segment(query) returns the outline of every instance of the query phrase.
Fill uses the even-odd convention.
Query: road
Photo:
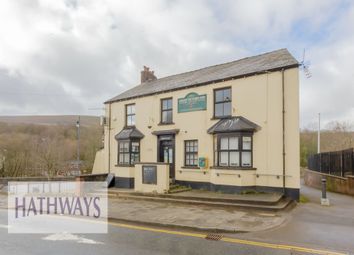
[[[240,254],[265,255],[272,254],[276,255],[303,254],[327,254],[323,251],[312,251],[306,248],[302,250],[302,246],[294,246],[292,250],[290,246],[279,246],[268,243],[248,241],[243,239],[229,238],[225,237],[218,241],[206,240],[204,233],[195,233],[150,227],[145,227],[116,223],[110,223],[108,234],[17,234],[7,234],[7,217],[6,210],[0,210],[0,238],[1,242],[0,255],[54,254],[80,254],[84,255],[95,254],[155,254],[214,254]]]
[[[243,235],[234,235],[235,237],[266,241],[272,241],[276,240],[277,242],[298,245],[303,245],[315,247],[320,247],[323,249],[335,249],[341,251],[345,251],[354,255],[354,197],[330,192],[326,192],[331,204],[329,207],[320,205],[321,191],[313,188],[308,187],[302,184],[301,193],[309,199],[309,203],[300,204],[293,210],[290,213],[288,222],[277,228],[265,231],[242,234]]]

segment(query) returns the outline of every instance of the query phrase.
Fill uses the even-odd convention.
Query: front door
[[[174,153],[174,137],[170,136],[162,136],[160,137],[159,138],[159,162],[169,163],[170,175],[169,173],[170,178],[174,179],[175,177],[175,172]]]

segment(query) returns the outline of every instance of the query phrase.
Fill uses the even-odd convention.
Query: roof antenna
[[[312,77],[312,73],[311,73],[309,68],[311,64],[311,62],[309,61],[305,61],[305,49],[304,47],[303,54],[303,58],[301,62],[300,63],[300,68],[304,73],[306,77],[306,78],[310,78]]]

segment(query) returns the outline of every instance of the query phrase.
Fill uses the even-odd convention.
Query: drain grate
[[[205,238],[205,239],[210,240],[218,241],[222,239],[223,237],[223,235],[215,233],[212,233],[208,234]]]

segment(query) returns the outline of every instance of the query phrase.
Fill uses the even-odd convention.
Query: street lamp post
[[[80,171],[80,116],[79,116],[76,124],[77,130],[77,166],[79,173]]]

